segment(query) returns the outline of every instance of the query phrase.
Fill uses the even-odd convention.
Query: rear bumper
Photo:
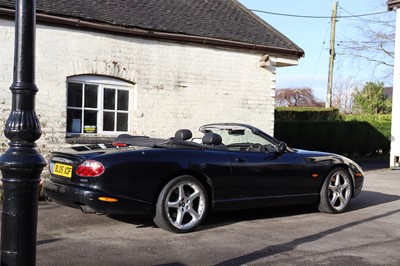
[[[151,215],[151,203],[114,195],[82,186],[69,184],[64,184],[52,181],[53,180],[45,180],[43,186],[45,195],[53,201],[66,206],[74,208],[81,208],[81,206],[86,206],[98,213],[107,214],[124,214],[147,215]],[[117,199],[117,202],[107,202],[99,200],[99,197],[108,197]]]

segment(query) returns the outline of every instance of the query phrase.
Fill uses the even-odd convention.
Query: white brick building
[[[289,40],[235,1],[191,1],[173,0],[174,8],[162,6],[163,1],[144,1],[146,6],[140,9],[141,1],[130,1],[137,2],[132,14],[148,11],[152,4],[157,6],[158,14],[151,10],[146,14],[141,14],[141,22],[154,21],[149,14],[157,16],[158,20],[146,28],[138,22],[128,20],[122,23],[124,16],[121,10],[112,10],[120,1],[113,1],[112,7],[103,5],[94,10],[84,6],[88,1],[38,0],[36,36],[36,84],[39,90],[36,99],[36,109],[42,128],[42,137],[37,141],[38,147],[43,153],[74,143],[89,143],[102,141],[106,138],[112,138],[122,133],[160,137],[171,137],[178,128],[188,128],[195,132],[202,124],[216,122],[241,122],[251,124],[273,134],[274,116],[275,72],[276,67],[296,64],[304,52]],[[0,140],[3,151],[8,147],[3,132],[4,125],[11,109],[11,93],[8,88],[12,85],[13,71],[14,25],[13,1],[0,0],[0,126]],[[187,16],[178,18],[179,23],[193,27],[173,30],[172,16],[183,15]],[[197,5],[193,14],[187,14],[192,9],[180,11],[180,5],[187,7],[187,2]],[[199,13],[211,11],[217,12],[218,16],[208,19]],[[252,34],[256,42],[248,41]],[[226,21],[234,15],[234,21]],[[134,7],[125,6],[124,10]],[[233,33],[233,37],[225,35]]]

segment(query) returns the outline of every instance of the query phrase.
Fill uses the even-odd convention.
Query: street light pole
[[[40,124],[35,112],[35,96],[38,90],[35,83],[35,39],[36,17],[36,0],[17,0],[15,10],[15,31],[14,64],[13,82],[10,88],[12,95],[12,109],[5,126],[4,134],[10,141],[8,150],[0,158],[0,168],[2,173],[3,191],[4,189],[2,216],[1,235],[1,265],[36,265],[36,248],[38,205],[40,175],[45,165],[44,159],[37,151],[35,141],[40,138],[41,134]]]

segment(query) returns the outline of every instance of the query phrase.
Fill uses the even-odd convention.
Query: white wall
[[[195,133],[202,124],[216,122],[239,122],[248,123],[260,128],[271,134],[273,133],[273,115],[275,80],[274,67],[268,69],[260,67],[261,54],[233,51],[149,40],[51,27],[38,24],[36,32],[36,84],[39,89],[36,99],[36,110],[41,123],[43,134],[37,142],[39,149],[46,152],[65,146],[66,116],[66,77],[81,74],[98,74],[114,76],[135,83],[134,94],[135,108],[132,114],[132,134],[166,137],[173,136],[178,128],[189,128]],[[3,134],[4,124],[11,108],[11,93],[9,89],[12,82],[14,35],[14,21],[0,19],[0,114],[0,139],[3,150],[7,148],[7,140]]]
[[[396,25],[395,48],[395,52],[393,80],[393,87],[392,110],[391,140],[390,163],[390,167],[400,167],[399,163],[400,157],[400,13],[397,9],[396,14]]]

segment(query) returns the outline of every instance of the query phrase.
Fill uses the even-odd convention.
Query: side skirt
[[[258,198],[242,198],[226,200],[214,201],[213,204],[213,210],[216,211],[234,210],[238,209],[242,209],[257,208],[278,206],[289,205],[317,204],[319,197],[319,193],[313,194],[291,195],[278,196]]]

